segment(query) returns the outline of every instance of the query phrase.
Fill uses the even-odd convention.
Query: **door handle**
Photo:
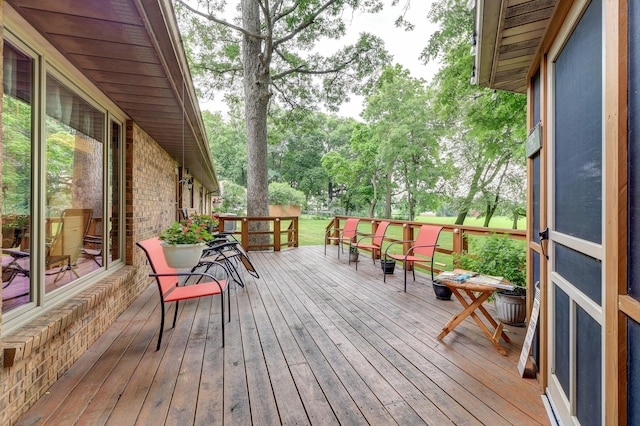
[[[545,252],[543,241],[549,239],[549,229],[548,227],[538,233],[539,237],[539,241],[542,252],[542,254],[548,261],[549,257]]]

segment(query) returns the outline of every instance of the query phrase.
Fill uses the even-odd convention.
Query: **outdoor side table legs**
[[[451,289],[453,294],[462,305],[464,309],[452,317],[445,325],[437,338],[441,340],[467,317],[471,316],[475,322],[494,346],[502,355],[506,356],[506,350],[500,346],[499,341],[501,336],[505,342],[510,342],[510,340],[503,330],[503,324],[496,321],[482,305],[491,295],[497,289],[492,287],[441,280]],[[482,313],[494,330],[492,333],[480,317],[475,313],[476,309]],[[461,292],[464,291],[471,301],[470,304]]]

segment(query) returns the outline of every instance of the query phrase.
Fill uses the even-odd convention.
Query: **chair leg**
[[[156,351],[160,349],[161,342],[163,333],[165,316],[165,310],[164,301],[162,301],[160,305],[161,311],[161,321]]]
[[[224,318],[224,292],[220,292],[221,300],[221,322],[222,342],[222,346],[224,349],[225,341],[225,337]]]
[[[174,319],[172,328],[175,328],[177,322],[178,310],[179,305],[179,301],[176,301],[175,304],[175,308]]]
[[[407,284],[407,261],[403,262],[404,276],[404,292],[406,292]]]

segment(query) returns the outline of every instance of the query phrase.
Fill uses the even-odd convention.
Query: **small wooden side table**
[[[510,340],[503,330],[503,324],[496,321],[482,305],[498,288],[488,285],[475,284],[444,279],[438,280],[451,289],[453,294],[463,306],[463,310],[456,314],[446,323],[437,339],[441,340],[467,317],[471,316],[475,322],[494,346],[502,355],[506,356],[506,350],[500,346],[499,341],[501,336],[507,344]],[[476,309],[482,313],[494,330],[492,333],[487,326],[476,313]],[[463,292],[470,298],[471,302],[470,304],[464,296]]]

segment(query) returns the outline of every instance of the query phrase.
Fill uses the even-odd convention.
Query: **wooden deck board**
[[[331,251],[324,256],[322,247],[302,247],[281,252],[251,253],[251,257],[262,278],[258,279],[245,275],[247,287],[231,286],[231,321],[226,324],[226,347],[221,348],[220,297],[181,302],[176,329],[170,329],[174,309],[169,307],[161,349],[155,352],[160,312],[154,283],[21,419],[18,424],[186,424],[209,425],[244,424],[518,424],[549,424],[535,380],[519,378],[516,366],[525,329],[505,327],[514,342],[504,345],[508,356],[501,356],[473,322],[467,319],[441,342],[435,338],[448,319],[463,308],[457,301],[437,301],[425,275],[418,274],[415,284],[409,274],[407,293],[402,291],[404,271],[400,268],[383,283],[380,266],[362,255],[358,270]]]

